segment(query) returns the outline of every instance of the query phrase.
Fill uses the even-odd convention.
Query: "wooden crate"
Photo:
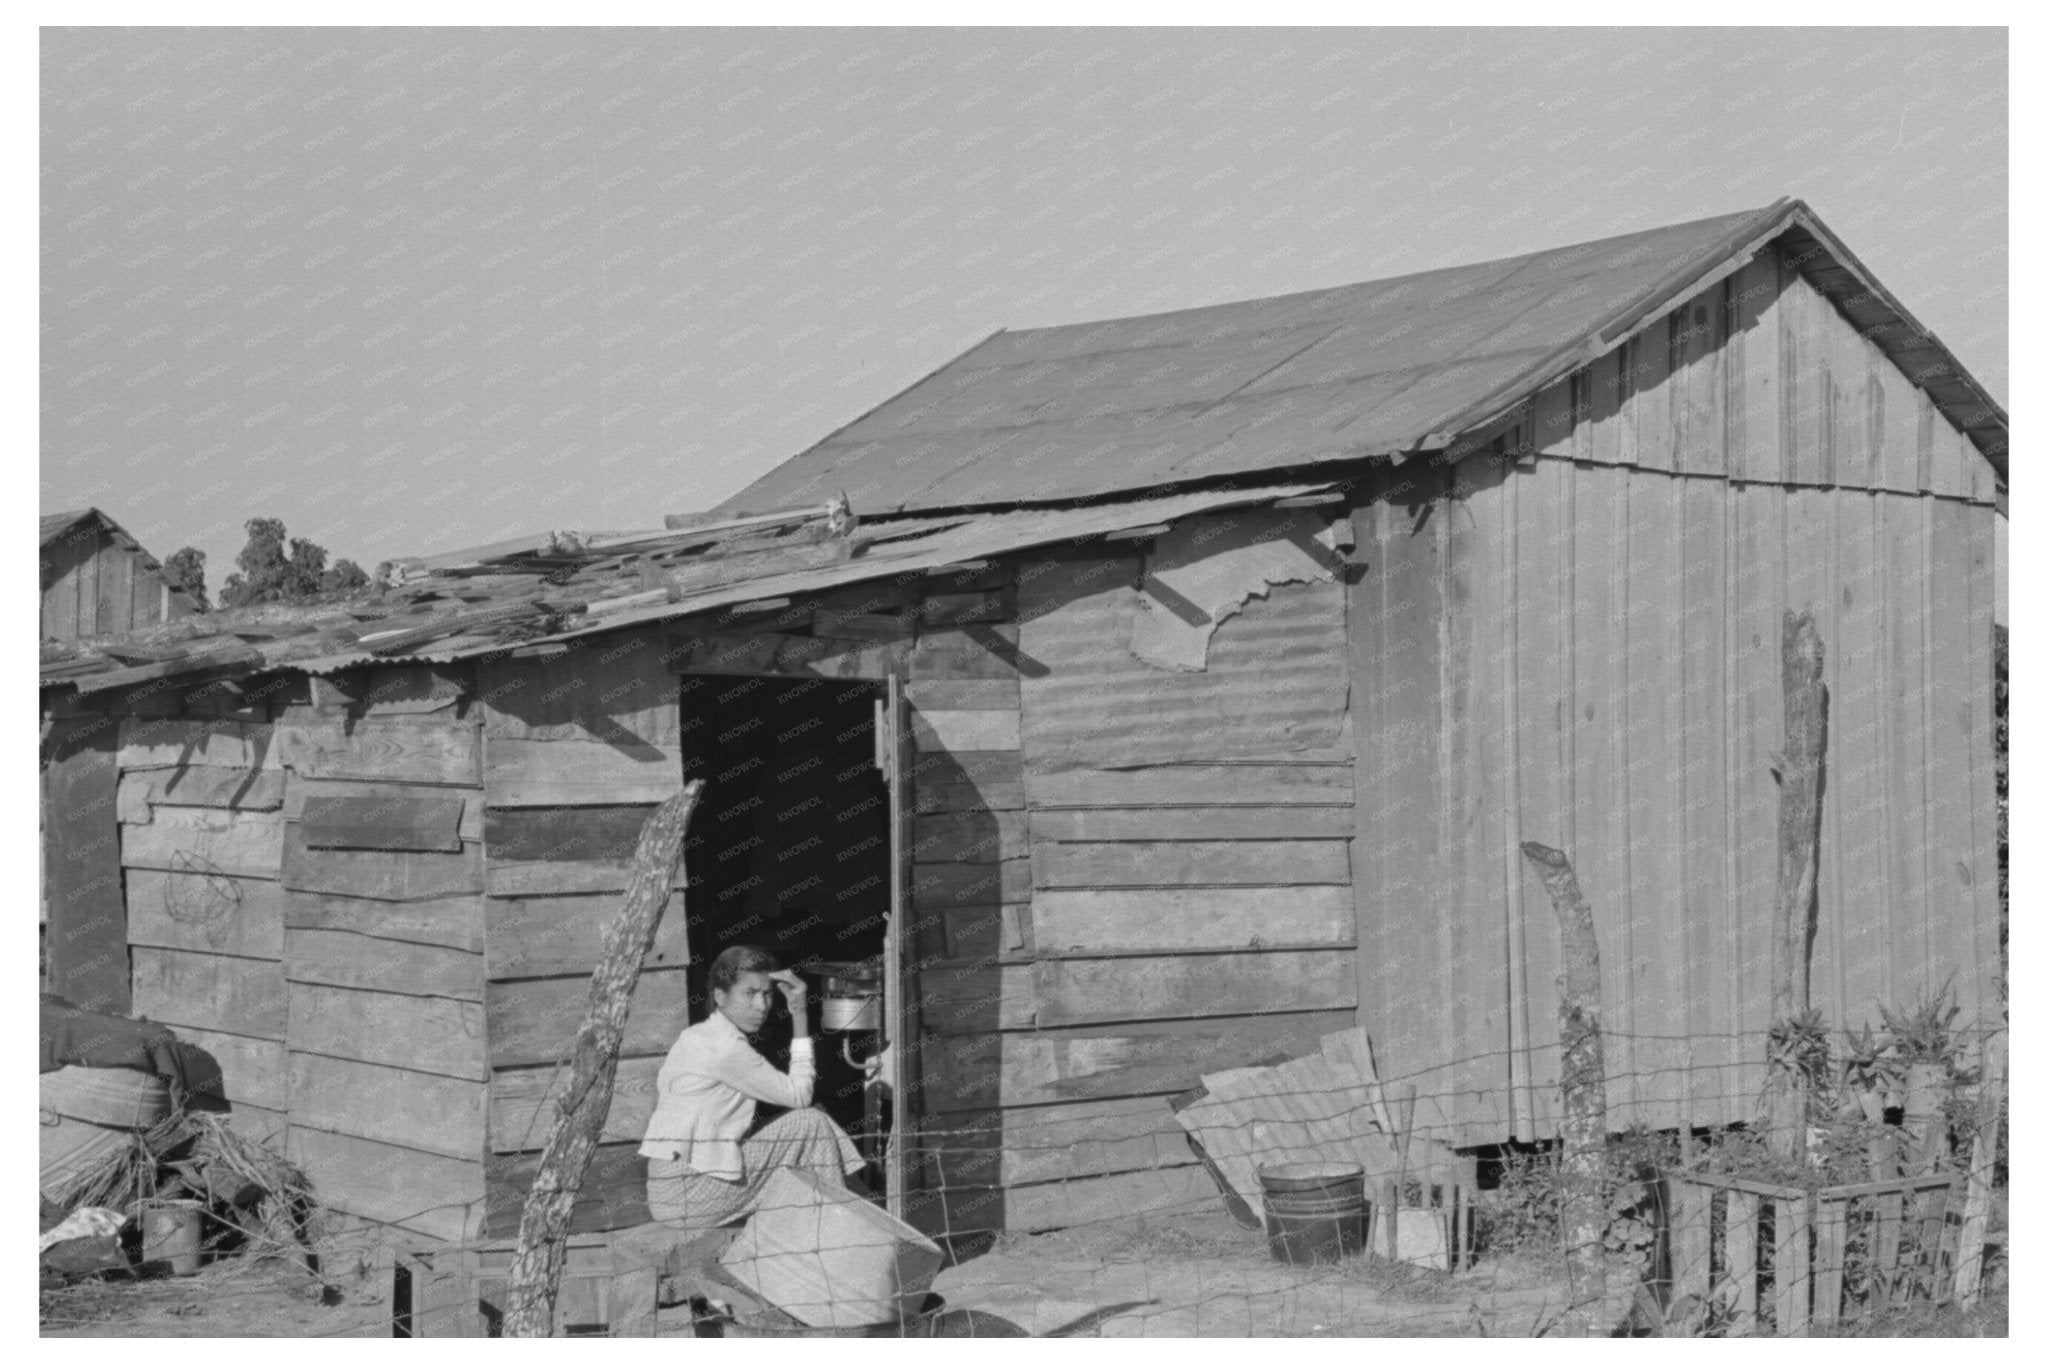
[[[1809,1336],[1815,1328],[1896,1303],[1948,1301],[1953,1293],[1962,1174],[1950,1172],[1812,1190],[1729,1177],[1698,1174],[1672,1176],[1668,1238],[1673,1298],[1717,1304],[1729,1335]]]
[[[394,1335],[416,1338],[501,1337],[514,1244],[510,1240],[468,1246],[399,1251],[394,1254],[392,1292]],[[572,1238],[566,1249],[552,1332],[554,1336],[655,1336],[659,1266],[644,1256],[613,1248],[604,1238]]]
[[[1369,1246],[1374,1254],[1398,1262],[1404,1260],[1451,1272],[1469,1268],[1473,1261],[1477,1188],[1477,1161],[1471,1157],[1458,1157],[1448,1163],[1380,1180],[1375,1188],[1369,1223]],[[1421,1245],[1402,1246],[1403,1228],[1415,1228],[1429,1236]]]

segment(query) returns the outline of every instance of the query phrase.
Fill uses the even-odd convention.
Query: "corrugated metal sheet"
[[[730,510],[814,501],[845,488],[857,507],[917,510],[1077,498],[1231,474],[1440,447],[1526,401],[1539,387],[1613,349],[1651,317],[1740,264],[1781,234],[1807,251],[1803,268],[1933,395],[1945,413],[2003,468],[2005,415],[1973,379],[1868,274],[1801,203],[1783,201],[1770,207],[1501,260],[1325,290],[1150,316],[1000,333],[726,500]]]
[[[1343,737],[1348,676],[1343,586],[1336,582],[1284,584],[1249,602],[1214,632],[1203,672],[1172,672],[1140,661],[1129,652],[1143,558],[1132,555],[1051,563],[1019,584],[1024,761],[1028,771],[1045,773],[1082,768],[1104,769],[1333,749]]]
[[[428,579],[414,589],[469,596],[435,604],[423,612],[400,614],[389,608],[374,618],[355,622],[333,605],[294,607],[273,604],[214,614],[180,625],[179,642],[194,651],[215,651],[239,631],[280,637],[255,642],[251,659],[228,673],[281,668],[326,673],[369,663],[443,663],[502,650],[512,644],[538,644],[615,631],[650,622],[713,612],[742,603],[968,563],[1030,547],[1074,540],[1211,511],[1327,491],[1329,482],[1294,482],[1125,500],[1086,508],[983,514],[970,519],[936,518],[930,534],[914,535],[911,521],[878,524],[879,536],[860,557],[797,571],[779,569],[776,554],[760,554],[753,574],[667,602],[590,617],[582,614],[596,598],[588,572],[535,596],[534,575],[499,575],[483,587],[481,579]],[[65,684],[96,673],[103,688],[156,678],[155,670],[120,667],[112,658],[96,655],[88,641],[84,647],[44,647],[43,685]],[[501,601],[532,599],[558,613],[518,623],[514,634],[463,634],[460,619]],[[450,633],[397,653],[374,653],[353,647],[361,635],[402,626],[424,628],[444,619],[450,622]]]

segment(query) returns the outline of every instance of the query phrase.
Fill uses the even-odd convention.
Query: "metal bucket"
[[[201,1234],[201,1206],[195,1202],[171,1202],[142,1209],[142,1257],[145,1264],[163,1264],[173,1275],[186,1276],[197,1274],[200,1268]]]
[[[1265,1205],[1265,1223],[1271,1255],[1278,1261],[1291,1264],[1309,1264],[1333,1261],[1364,1250],[1366,1213],[1362,1166],[1334,1161],[1260,1167],[1259,1174]]]

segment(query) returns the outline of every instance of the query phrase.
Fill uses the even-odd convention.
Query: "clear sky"
[[[1282,293],[1490,258],[1802,197],[2003,402],[2007,398],[2008,52],[2003,30],[898,30],[44,29],[41,57],[41,509],[100,505],[159,555],[196,544],[216,590],[258,514],[364,564],[551,528],[628,529],[711,504],[995,331]]]

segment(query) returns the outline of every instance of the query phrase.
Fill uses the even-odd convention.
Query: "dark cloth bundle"
[[[169,1081],[174,1101],[183,1098],[193,1088],[183,1046],[169,1028],[161,1024],[80,1009],[60,996],[44,993],[40,1005],[40,1071],[47,1072],[69,1065],[132,1069],[163,1076]]]

